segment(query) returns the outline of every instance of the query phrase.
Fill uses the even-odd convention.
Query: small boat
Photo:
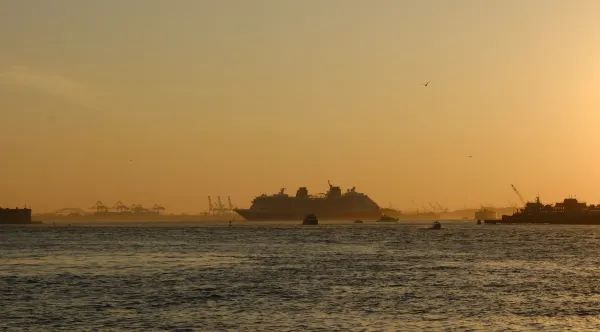
[[[318,220],[315,214],[308,214],[303,220],[303,225],[318,225]]]
[[[361,224],[364,222],[361,220],[355,220],[354,223],[357,224]]]
[[[481,225],[481,220],[477,220],[477,225]]]
[[[439,221],[435,221],[431,227],[429,228],[432,230],[438,230],[442,228],[441,223]]]
[[[396,222],[400,219],[397,218],[394,218],[390,216],[384,214],[375,222]]]

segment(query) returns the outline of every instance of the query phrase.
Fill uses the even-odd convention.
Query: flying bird
[[[423,84],[424,87],[428,87],[428,86],[430,82],[431,81],[428,81]]]

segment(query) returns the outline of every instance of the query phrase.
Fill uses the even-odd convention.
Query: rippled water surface
[[[166,330],[185,329],[202,331],[225,330],[400,330],[431,329],[485,330],[580,329],[595,330],[600,328],[600,226],[500,226],[447,223],[442,231],[426,231],[422,225],[326,225],[311,227],[278,225],[196,226],[147,226],[0,227],[0,330]]]

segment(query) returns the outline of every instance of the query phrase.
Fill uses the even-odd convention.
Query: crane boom
[[[526,203],[522,195],[521,194],[513,184],[511,184],[511,186],[513,190],[516,194],[520,200],[523,205],[527,204]]]
[[[209,195],[208,198],[208,207],[209,213],[213,213],[214,209],[211,197]]]

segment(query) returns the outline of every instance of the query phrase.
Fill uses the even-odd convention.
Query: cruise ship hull
[[[380,217],[380,212],[332,212],[304,211],[280,212],[276,213],[266,212],[259,212],[248,209],[236,209],[235,211],[248,221],[301,221],[308,214],[313,213],[321,220],[351,220],[360,219],[375,220]]]

